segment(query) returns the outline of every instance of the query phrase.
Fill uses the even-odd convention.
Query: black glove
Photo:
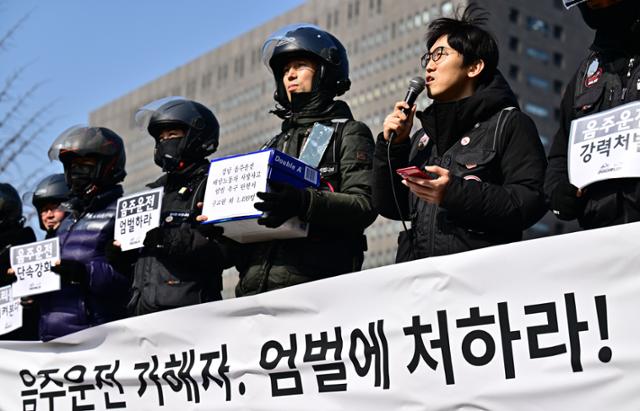
[[[163,229],[162,227],[155,227],[147,232],[145,238],[143,242],[144,247],[155,249],[160,249],[164,248]]]
[[[560,183],[552,192],[550,200],[551,209],[558,218],[562,220],[572,220],[581,215],[585,205],[585,198],[577,195],[578,191],[577,187],[567,182]]]
[[[269,182],[272,192],[258,192],[257,195],[263,202],[254,203],[254,207],[259,210],[267,213],[267,215],[257,220],[258,224],[271,228],[277,228],[293,216],[297,216],[302,217],[307,211],[310,201],[310,192],[305,189],[298,189],[288,184],[275,182]]]
[[[61,282],[65,284],[77,284],[86,285],[88,282],[88,275],[85,264],[74,260],[62,259],[59,265],[52,266],[51,271],[57,274],[61,277]]]
[[[197,229],[191,227],[188,223],[184,223],[178,227],[158,227],[147,232],[144,242],[144,246],[155,250],[159,253],[168,256],[181,257],[190,255],[198,250],[202,249],[209,243],[209,239]],[[208,228],[212,231],[219,231],[219,228]]]
[[[222,236],[224,232],[224,228],[216,225],[212,223],[208,223],[206,224],[199,224],[195,227],[198,232],[209,239],[214,239]]]

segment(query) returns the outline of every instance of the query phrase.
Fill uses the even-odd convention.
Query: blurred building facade
[[[342,98],[350,104],[355,117],[369,125],[375,137],[381,131],[383,120],[393,107],[394,102],[403,98],[410,78],[423,74],[418,58],[426,51],[424,39],[427,26],[435,18],[452,15],[466,6],[470,0],[308,0],[307,2],[108,104],[91,113],[90,124],[110,127],[125,138],[128,174],[124,186],[128,193],[143,190],[145,184],[156,179],[161,170],[153,163],[153,141],[145,132],[136,129],[133,118],[137,109],[149,102],[167,96],[182,96],[199,101],[212,109],[221,122],[221,141],[217,156],[256,150],[279,131],[279,119],[268,112],[274,107],[273,93],[274,89],[273,78],[261,61],[261,45],[268,35],[283,25],[301,22],[313,23],[333,33],[343,42],[349,53],[352,87]],[[579,61],[587,52],[586,48],[591,36],[576,10],[565,11],[561,0],[475,0],[491,14],[487,26],[497,38],[501,55],[499,66],[519,98],[521,109],[532,117],[536,123],[543,143],[548,148],[557,127],[561,94]],[[394,262],[397,235],[402,226],[398,223],[380,217],[367,231],[369,246],[365,261],[366,269]],[[550,215],[526,233],[528,238],[536,237],[568,230]],[[424,92],[418,102],[419,110],[431,103]]]

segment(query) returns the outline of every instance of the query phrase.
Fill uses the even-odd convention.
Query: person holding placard
[[[377,218],[371,204],[371,164],[374,144],[370,129],[363,122],[355,121],[348,105],[334,97],[344,94],[350,87],[348,56],[345,48],[335,36],[312,25],[286,26],[270,36],[263,46],[263,61],[274,77],[276,88],[274,98],[277,103],[274,113],[282,120],[281,132],[265,144],[262,148],[273,148],[297,158],[321,171],[321,188],[300,189],[284,184],[271,183],[269,193],[257,193],[261,201],[255,204],[255,208],[266,213],[257,223],[270,227],[277,227],[296,215],[310,226],[307,238],[265,241],[237,246],[235,264],[240,273],[240,281],[236,288],[236,296],[248,295],[360,270],[366,245],[364,230]]]
[[[120,183],[125,177],[125,154],[123,141],[116,133],[108,128],[75,126],[62,133],[53,143],[49,151],[49,158],[63,162],[66,183],[70,188],[70,198],[65,204],[69,214],[63,221],[57,231],[60,247],[60,262],[50,269],[61,276],[61,290],[39,295],[38,300],[41,308],[40,329],[40,338],[46,341],[97,325],[126,317],[126,303],[129,297],[130,279],[118,271],[106,260],[105,247],[113,241],[116,201],[124,193]]]
[[[595,37],[590,47],[589,54],[580,64],[577,71],[569,81],[561,103],[560,125],[549,152],[549,163],[545,183],[545,192],[551,209],[560,220],[577,220],[581,228],[588,229],[640,221],[640,181],[637,172],[625,173],[625,167],[635,168],[638,162],[633,157],[625,166],[618,156],[639,153],[637,138],[640,130],[640,0],[564,0],[567,8],[577,5],[586,24],[595,31]],[[585,186],[570,178],[571,170],[575,176],[591,165],[595,165],[596,180]],[[577,127],[584,122],[585,128]]]
[[[59,226],[67,214],[62,206],[63,202],[68,200],[69,196],[69,189],[65,180],[64,174],[54,174],[44,178],[40,181],[31,195],[31,201],[39,216],[39,226],[45,233],[45,239],[50,239],[55,237]],[[39,296],[25,296],[20,298],[23,311],[22,328],[16,332],[21,334],[25,340],[37,340],[39,335],[39,328],[40,312],[38,300]]]
[[[130,313],[138,315],[217,300],[221,300],[223,257],[216,239],[219,233],[213,225],[200,226],[195,219],[200,212],[199,204],[203,199],[210,162],[205,158],[216,150],[219,142],[219,124],[214,114],[206,106],[194,101],[173,97],[153,102],[140,109],[136,115],[136,120],[155,140],[154,162],[166,173],[155,182],[148,184],[150,188],[163,187],[160,226],[148,231],[134,265],[134,276],[131,300],[128,305]]]
[[[31,227],[24,227],[25,220],[22,213],[22,202],[18,193],[13,186],[7,183],[0,183],[0,287],[4,287],[17,281],[17,277],[10,269],[10,248],[13,246],[31,243],[36,241],[35,235]],[[37,328],[24,326],[28,322],[27,315],[23,310],[23,327],[7,334],[1,336],[0,339],[7,340],[37,340]]]

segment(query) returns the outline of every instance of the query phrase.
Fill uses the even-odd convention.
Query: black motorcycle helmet
[[[44,178],[43,180],[38,183],[35,190],[32,195],[32,203],[35,209],[40,213],[42,207],[50,203],[55,203],[60,204],[68,200],[70,196],[69,188],[68,188],[64,174],[54,174]],[[38,219],[41,230],[46,230],[46,228],[43,224],[40,218]]]
[[[337,96],[344,94],[350,88],[351,82],[349,78],[349,64],[346,49],[335,36],[313,25],[307,24],[297,24],[284,27],[269,36],[262,48],[262,59],[274,76],[276,87],[274,98],[282,107],[289,107],[289,103],[282,79],[283,68],[287,61],[294,57],[306,57],[317,63],[318,67],[313,83],[313,90],[323,89]]]
[[[148,104],[136,112],[136,123],[147,130],[156,141],[154,160],[164,171],[171,172],[179,169],[181,163],[192,163],[205,158],[217,150],[219,142],[219,123],[213,112],[201,103],[179,97],[169,97]],[[179,140],[178,145],[172,153],[163,152],[159,138],[162,131],[171,128],[179,128],[185,132],[185,136]]]
[[[74,126],[62,133],[54,142],[49,150],[49,159],[58,160],[63,163],[67,185],[73,189],[73,176],[71,170],[72,159],[78,157],[88,157],[96,159],[96,164],[89,178],[89,184],[76,194],[81,195],[95,192],[96,188],[109,187],[123,181],[126,175],[125,167],[126,159],[123,139],[110,129],[103,127]]]
[[[627,33],[631,36],[635,36],[630,40],[637,42],[640,37],[640,1],[636,0],[621,0],[605,7],[597,8],[593,8],[589,6],[589,0],[578,4],[579,9],[586,24],[591,28],[595,30],[605,30],[614,32]]]
[[[24,220],[22,214],[22,203],[19,194],[13,186],[7,183],[0,183],[0,232],[16,227],[22,226]]]

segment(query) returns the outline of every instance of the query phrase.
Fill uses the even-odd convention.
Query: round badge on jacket
[[[420,150],[424,149],[427,145],[429,141],[429,136],[425,134],[420,139],[418,143],[418,150]]]
[[[602,68],[600,65],[598,58],[594,58],[589,65],[587,69],[585,83],[585,87],[590,87],[597,83],[601,77],[603,72]]]

